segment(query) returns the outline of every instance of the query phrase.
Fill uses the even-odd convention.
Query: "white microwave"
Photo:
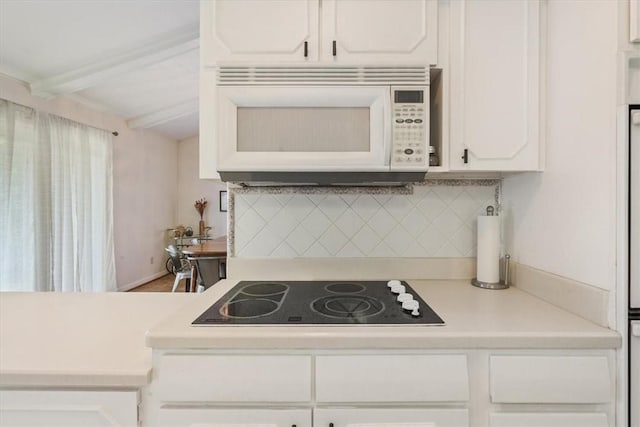
[[[297,86],[293,85],[263,86],[217,86],[216,122],[217,126],[217,169],[223,181],[250,183],[276,182],[283,183],[339,184],[416,182],[423,180],[429,166],[429,87],[425,85]]]

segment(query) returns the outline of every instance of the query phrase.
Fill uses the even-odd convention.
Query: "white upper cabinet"
[[[215,71],[211,69],[201,69],[200,73],[199,122],[199,173],[200,179],[213,179],[220,180],[220,176],[216,169],[217,161],[217,146],[215,139],[217,128],[216,121],[217,123],[216,104],[215,102],[217,91],[215,84]]]
[[[219,63],[327,63],[337,63],[423,65],[434,64],[436,60],[437,42],[437,0],[204,0],[201,7],[201,45],[203,65],[215,65]]]
[[[203,65],[212,65],[217,62],[246,62],[296,61],[315,60],[318,56],[318,26],[319,0],[206,0],[201,2],[201,32]]]
[[[541,29],[541,1],[465,0],[452,0],[451,5],[450,66],[451,75],[450,82],[450,169],[454,171],[514,171],[541,170],[541,138],[543,134],[540,130],[541,80],[541,48],[544,44]]]
[[[322,60],[346,61],[360,63],[387,63],[428,65],[437,63],[437,0],[322,0],[322,44],[320,48]]]
[[[640,43],[640,0],[629,0],[629,32],[630,30],[629,38],[630,42],[635,43]]]

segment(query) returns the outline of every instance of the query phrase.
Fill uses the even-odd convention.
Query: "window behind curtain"
[[[116,289],[113,240],[112,187],[112,143],[110,133],[59,117],[46,114],[0,99],[0,230],[3,240],[0,246],[0,291],[103,291]]]

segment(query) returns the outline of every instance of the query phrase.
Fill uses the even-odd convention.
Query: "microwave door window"
[[[370,107],[237,107],[237,152],[325,152],[330,153],[343,152],[366,153],[370,152]]]

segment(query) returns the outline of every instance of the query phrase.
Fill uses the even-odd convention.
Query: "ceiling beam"
[[[199,102],[198,98],[194,98],[187,101],[150,113],[146,114],[127,120],[128,127],[132,129],[141,128],[149,128],[192,114],[199,112]]]
[[[69,72],[63,73],[30,83],[32,95],[50,98],[62,94],[71,93],[94,86],[107,79],[161,62],[199,48],[199,32],[197,27],[180,30],[167,36],[162,39],[135,49],[108,57],[91,64],[81,67]]]

